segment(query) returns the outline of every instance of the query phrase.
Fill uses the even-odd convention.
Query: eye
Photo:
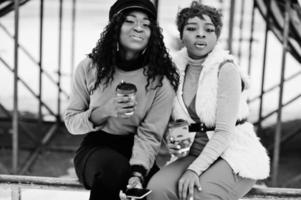
[[[129,18],[125,19],[125,23],[127,23],[132,24],[136,22],[132,19],[127,19]]]
[[[206,32],[212,33],[210,32],[215,32],[215,29],[212,28],[208,28],[207,27]]]
[[[196,27],[188,27],[190,26],[186,27],[186,30],[189,31],[195,31],[196,29]]]
[[[143,20],[142,26],[143,25],[145,27],[150,27],[151,24],[149,20]]]

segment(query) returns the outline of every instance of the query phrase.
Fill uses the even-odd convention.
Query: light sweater
[[[159,148],[163,134],[165,130],[170,117],[172,104],[175,94],[174,90],[168,80],[164,77],[162,86],[155,89],[144,90],[147,82],[145,75],[143,73],[144,68],[139,69],[132,71],[124,71],[116,68],[113,82],[106,88],[102,85],[93,91],[94,84],[96,80],[96,68],[91,59],[85,58],[78,66],[75,73],[69,104],[65,112],[64,117],[65,123],[68,130],[71,134],[85,134],[93,131],[102,130],[111,134],[122,135],[135,134],[134,140],[133,153],[129,163],[132,165],[142,165],[147,171],[151,168],[153,164]],[[105,120],[100,126],[96,126],[89,120],[92,110],[97,107],[101,107],[111,98],[115,95],[115,89],[117,85],[121,80],[135,84],[137,88],[136,100],[137,104],[134,115],[127,119],[123,118],[103,116]],[[150,84],[152,88],[156,82]]]

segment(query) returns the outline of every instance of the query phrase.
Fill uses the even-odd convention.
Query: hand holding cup
[[[183,120],[179,120],[169,124],[168,130],[167,143],[168,148],[170,153],[175,156],[178,157],[183,157],[187,155],[193,142],[195,134],[195,132],[189,132],[188,127],[188,122]]]
[[[118,116],[125,118],[127,118],[133,115],[135,110],[136,102],[136,95],[137,89],[135,85],[131,83],[122,81],[117,85],[116,90],[117,101],[120,106],[120,108],[118,112]]]

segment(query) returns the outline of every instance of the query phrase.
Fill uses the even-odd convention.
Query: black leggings
[[[90,200],[108,199],[109,200],[119,200],[119,191],[125,189],[131,172],[129,162],[131,155],[133,143],[133,136],[122,136],[109,134],[102,131],[89,133],[84,139],[74,158],[74,163],[75,169],[80,181],[83,183],[86,188],[91,190],[90,195]],[[147,178],[147,181],[153,173],[157,171],[158,167],[153,167]]]

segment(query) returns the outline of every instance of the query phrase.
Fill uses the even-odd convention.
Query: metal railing
[[[62,178],[46,177],[28,176],[6,175],[0,175],[0,188],[8,188],[12,191],[11,194],[11,200],[21,200],[22,196],[22,189],[26,188],[35,189],[35,188],[40,189],[50,189],[61,190],[82,191],[86,189],[82,186],[76,178]],[[247,199],[258,199],[259,197],[265,199],[281,198],[300,199],[301,197],[301,189],[283,188],[268,187],[254,186],[251,190],[246,196]]]

